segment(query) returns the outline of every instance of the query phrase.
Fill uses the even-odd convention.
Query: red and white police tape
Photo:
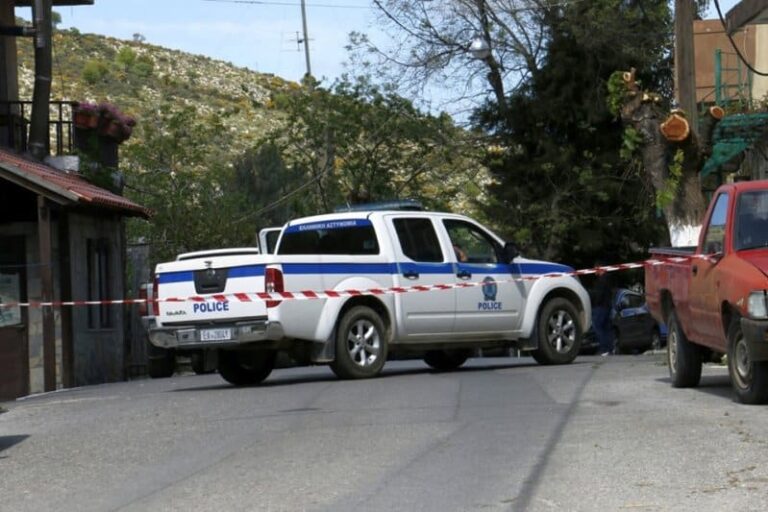
[[[296,300],[308,300],[365,296],[374,296],[443,290],[462,288],[481,287],[487,284],[483,282],[462,282],[449,284],[418,285],[406,287],[396,287],[380,288],[313,291],[277,292],[246,292],[222,294],[214,294],[206,296],[172,297],[158,299],[77,300],[73,301],[37,301],[0,303],[0,308],[27,307],[31,308],[106,305],[126,305],[167,302],[202,302],[213,300],[218,302],[237,301],[242,302]],[[653,266],[668,262],[681,263],[694,258],[707,258],[704,255],[650,259],[639,262],[617,264],[565,272],[550,273],[532,276],[523,276],[495,282],[509,282],[534,281],[539,279],[568,276],[576,276],[643,268],[647,265]]]

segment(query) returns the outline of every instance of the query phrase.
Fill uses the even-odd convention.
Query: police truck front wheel
[[[555,298],[546,302],[541,309],[537,323],[538,343],[538,348],[532,352],[532,356],[538,363],[546,365],[571,363],[577,356],[581,347],[582,331],[577,311],[574,305],[568,300],[564,298]]]
[[[274,351],[243,351],[221,350],[218,355],[218,370],[221,377],[231,384],[238,386],[246,386],[259,384],[267,378],[274,368],[276,355]]]
[[[356,379],[373,377],[379,374],[386,362],[388,346],[387,341],[388,333],[380,316],[372,309],[366,306],[355,306],[346,312],[339,323],[336,334],[335,345],[335,358],[330,367],[338,377],[345,379]]]

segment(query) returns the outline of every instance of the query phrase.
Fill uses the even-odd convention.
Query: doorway
[[[29,394],[29,361],[26,307],[0,307],[0,401],[13,399]],[[23,302],[27,301],[26,286],[26,255],[25,236],[5,236],[0,238],[0,302],[4,304]]]

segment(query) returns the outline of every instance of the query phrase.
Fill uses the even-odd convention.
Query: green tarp
[[[768,132],[768,113],[756,113],[754,114],[738,114],[725,117],[717,124],[713,137],[713,148],[712,153],[701,170],[701,176],[705,177],[719,168],[751,147],[756,140]]]

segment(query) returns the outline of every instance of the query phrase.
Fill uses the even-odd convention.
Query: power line
[[[726,34],[731,44],[740,60],[744,63],[747,68],[754,73],[760,76],[768,76],[768,72],[761,72],[755,69],[747,60],[741,52],[737,45],[732,36],[729,32],[719,4],[719,0],[713,0],[720,20],[722,24]]]
[[[220,3],[245,4],[267,5],[300,7],[300,4],[296,2],[281,1],[273,0],[202,0],[207,2]],[[373,8],[369,6],[339,4],[313,4],[315,3],[306,5],[309,7],[329,8],[346,9],[364,9],[368,10]]]

